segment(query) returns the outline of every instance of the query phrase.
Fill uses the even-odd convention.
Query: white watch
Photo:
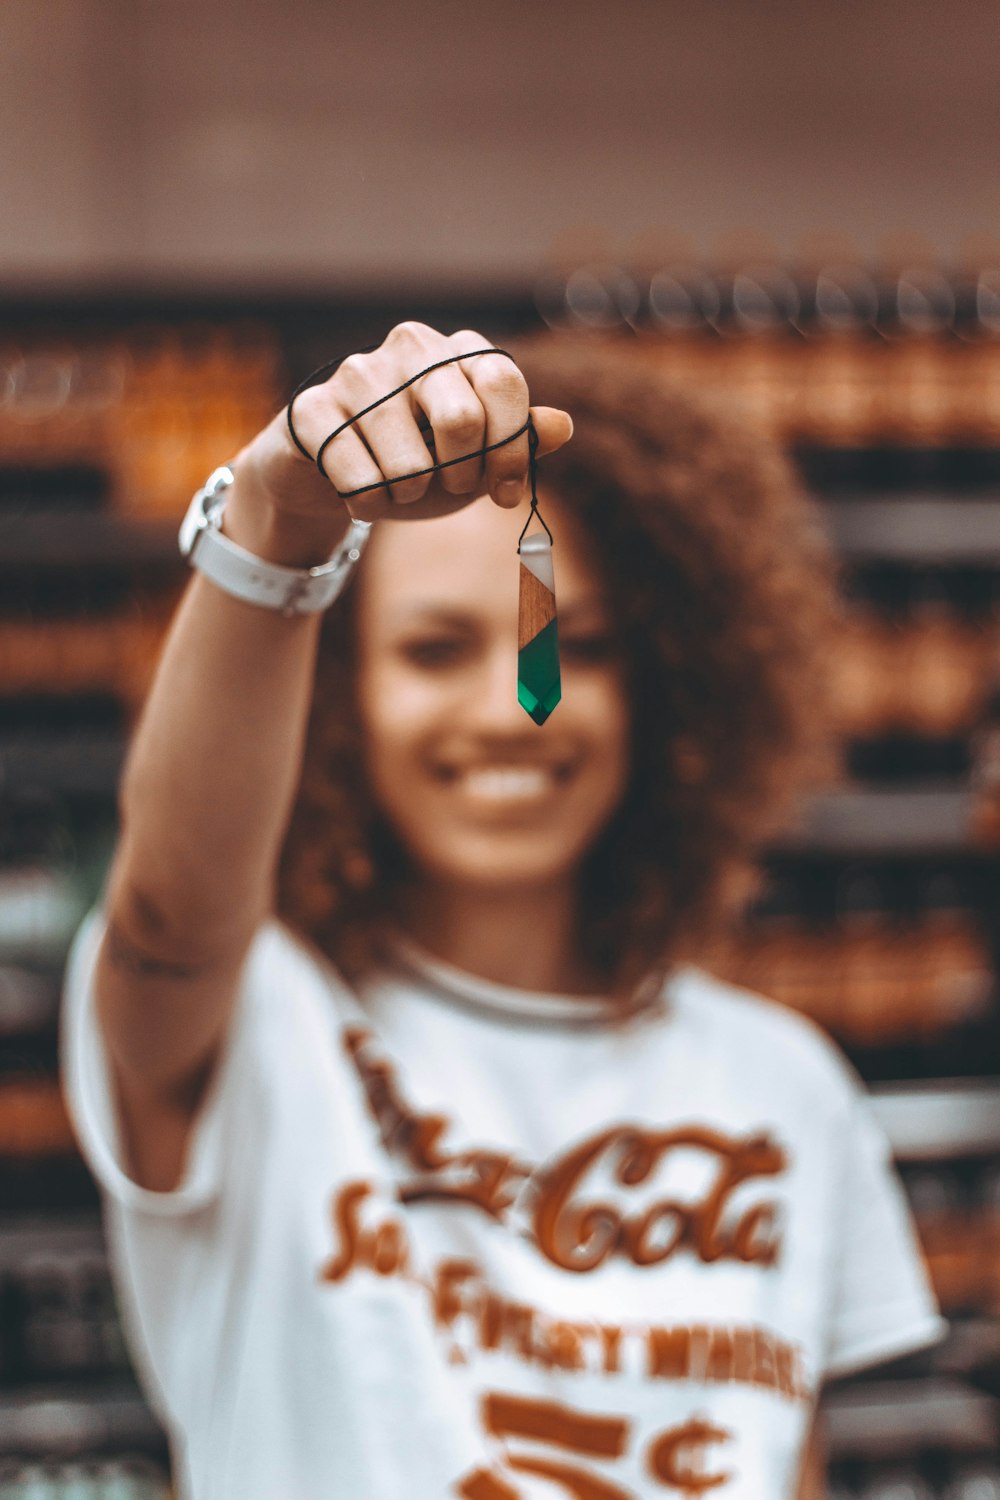
[[[327,563],[304,570],[264,561],[226,537],[220,530],[227,492],[236,478],[230,466],[218,467],[192,499],[179,532],[179,548],[186,560],[226,592],[248,602],[293,615],[318,612],[330,606],[343,589],[368,540],[372,524],[354,519],[347,533]]]

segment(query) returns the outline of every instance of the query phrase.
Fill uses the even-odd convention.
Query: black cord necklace
[[[517,687],[518,701],[537,725],[543,724],[561,699],[561,685],[551,532],[539,511],[536,484],[538,436],[530,413],[525,423],[509,436],[472,452],[402,475],[385,477],[376,482],[339,494],[346,500],[385,488],[391,497],[391,486],[407,480],[423,477],[496,451],[527,433],[529,445],[530,513],[518,541],[519,559],[518,664]],[[513,359],[508,352],[492,346],[436,361],[340,424],[324,438],[313,456],[298,437],[293,420],[293,403],[302,392],[330,377],[348,356],[342,356],[314,370],[293,390],[286,413],[289,434],[296,447],[329,480],[324,464],[325,453],[338,436],[373,410],[402,393],[427,374],[451,364],[490,353]],[[528,534],[533,519],[539,522],[542,530]],[[370,353],[379,346],[372,346],[360,352]]]

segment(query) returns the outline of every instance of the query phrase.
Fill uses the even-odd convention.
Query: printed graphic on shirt
[[[479,1353],[504,1352],[527,1364],[569,1372],[589,1372],[608,1376],[635,1375],[647,1380],[695,1381],[705,1384],[739,1384],[773,1392],[790,1401],[808,1401],[811,1396],[798,1348],[759,1327],[695,1324],[660,1325],[559,1319],[528,1303],[511,1300],[490,1286],[477,1262],[468,1258],[442,1258],[423,1279],[414,1265],[405,1223],[383,1208],[371,1183],[361,1181],[347,1184],[336,1196],[331,1210],[336,1249],[320,1270],[320,1280],[335,1284],[362,1270],[383,1277],[400,1276],[423,1287],[436,1328],[446,1337],[450,1358],[462,1363]]]
[[[688,1383],[702,1388],[723,1385],[752,1387],[794,1404],[812,1402],[800,1348],[759,1327],[732,1325],[640,1325],[560,1319],[526,1303],[509,1300],[491,1288],[475,1260],[443,1259],[423,1281],[414,1268],[405,1226],[398,1218],[380,1211],[373,1184],[358,1182],[346,1185],[335,1199],[333,1215],[340,1243],[319,1274],[326,1283],[340,1283],[361,1270],[382,1277],[401,1276],[421,1287],[450,1359],[461,1364],[477,1354],[503,1353],[542,1369]],[[723,1490],[738,1473],[722,1463],[721,1447],[738,1446],[738,1435],[698,1412],[644,1437],[631,1417],[579,1411],[562,1403],[514,1393],[490,1392],[481,1401],[482,1431],[496,1441],[500,1455],[493,1467],[477,1469],[458,1483],[455,1493],[464,1500],[530,1500],[517,1483],[517,1474],[548,1480],[577,1500],[635,1500],[635,1492],[614,1481],[613,1466],[643,1448],[645,1473],[668,1494],[698,1497],[710,1490]]]
[[[492,1148],[451,1151],[446,1139],[453,1125],[445,1115],[416,1113],[403,1096],[392,1064],[380,1055],[370,1032],[353,1028],[344,1034],[345,1047],[357,1068],[386,1151],[408,1171],[398,1193],[404,1204],[433,1201],[469,1204],[526,1234],[546,1259],[563,1270],[587,1274],[618,1255],[638,1267],[655,1267],[686,1251],[706,1265],[731,1260],[770,1269],[778,1264],[781,1251],[778,1204],[767,1196],[734,1211],[734,1194],[747,1184],[760,1185],[783,1174],[789,1165],[785,1150],[766,1132],[737,1137],[698,1123],[661,1131],[625,1121],[607,1126],[539,1166]],[[636,1189],[651,1187],[672,1156],[681,1150],[700,1158],[704,1186],[696,1198],[638,1196]],[[635,1212],[590,1189],[589,1183],[610,1182],[617,1189],[637,1195]]]
[[[759,1326],[740,1323],[647,1323],[568,1319],[498,1290],[473,1258],[452,1256],[418,1268],[404,1219],[369,1180],[343,1184],[331,1202],[331,1252],[318,1274],[331,1288],[359,1274],[403,1278],[421,1288],[448,1360],[464,1366],[496,1353],[538,1370],[608,1377],[609,1406],[620,1381],[691,1386],[693,1410],[651,1430],[632,1416],[580,1410],[533,1394],[491,1391],[481,1398],[482,1429],[497,1453],[496,1463],[467,1475],[455,1489],[461,1500],[529,1500],[537,1485],[575,1500],[635,1500],[635,1490],[615,1475],[622,1465],[639,1463],[651,1492],[692,1497],[725,1492],[738,1476],[739,1434],[694,1405],[720,1387],[753,1389],[794,1407],[813,1401],[800,1347]],[[398,1202],[469,1206],[511,1229],[558,1269],[585,1276],[617,1257],[642,1270],[688,1255],[704,1267],[739,1262],[768,1277],[780,1266],[782,1243],[776,1185],[790,1166],[785,1149],[766,1131],[740,1135],[695,1122],[661,1130],[629,1122],[608,1124],[537,1165],[493,1146],[453,1149],[454,1124],[445,1114],[421,1113],[406,1099],[396,1071],[369,1031],[357,1027],[344,1033],[344,1045],[361,1078],[383,1145],[399,1168]],[[662,1187],[677,1156],[683,1155],[698,1191]]]
[[[634,1494],[585,1465],[566,1460],[565,1453],[607,1460],[624,1458],[633,1440],[633,1424],[628,1418],[599,1416],[575,1411],[556,1402],[490,1393],[483,1400],[483,1428],[504,1445],[505,1457],[495,1469],[479,1469],[458,1484],[457,1493],[464,1500],[521,1500],[522,1491],[516,1487],[516,1474],[534,1475],[556,1483],[567,1496],[583,1500],[634,1500]],[[696,1415],[685,1422],[656,1433],[647,1445],[645,1469],[653,1481],[693,1500],[728,1483],[733,1474],[714,1465],[722,1460],[721,1448],[733,1441],[731,1431]],[[537,1452],[540,1445],[548,1445],[559,1457]],[[519,1440],[531,1443],[527,1452],[519,1451]]]

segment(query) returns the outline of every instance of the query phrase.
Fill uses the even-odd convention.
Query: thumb
[[[560,409],[543,406],[532,406],[531,413],[538,439],[538,451],[539,456],[554,452],[568,442],[573,433],[573,422],[568,413]]]

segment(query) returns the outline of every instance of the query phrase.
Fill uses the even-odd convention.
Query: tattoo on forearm
[[[156,978],[174,980],[188,980],[196,978],[206,965],[182,963],[157,959],[145,954],[124,935],[114,922],[109,922],[105,942],[105,954],[112,966],[136,978]]]

